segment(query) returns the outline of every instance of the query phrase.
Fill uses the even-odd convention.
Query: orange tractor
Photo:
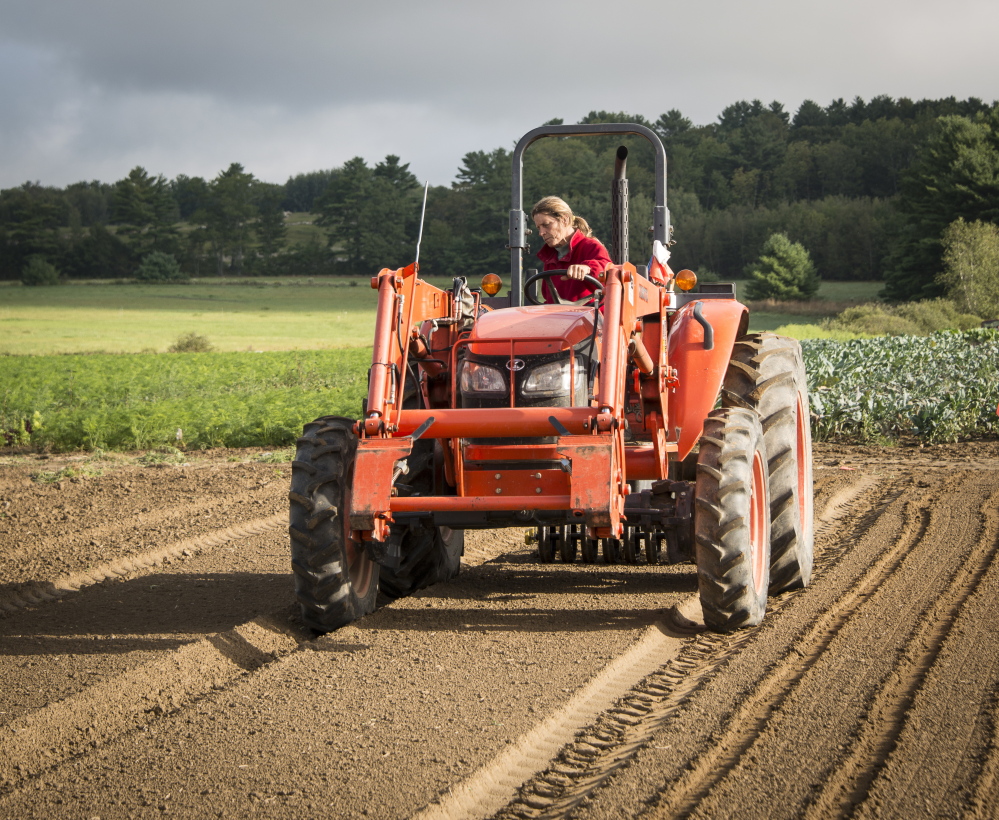
[[[368,394],[360,420],[326,416],[306,425],[293,466],[290,498],[292,564],[304,621],[317,631],[329,631],[370,612],[379,604],[457,574],[467,528],[528,527],[542,562],[695,562],[705,623],[723,632],[761,622],[769,595],[809,583],[813,544],[811,442],[804,367],[798,342],[771,334],[748,334],[748,309],[736,300],[734,285],[700,284],[689,270],[673,274],[662,251],[669,243],[665,151],[654,131],[637,124],[543,126],[524,135],[514,151],[509,240],[511,267],[508,295],[498,296],[499,277],[489,275],[474,289],[460,276],[445,290],[419,279],[417,263],[373,277],[378,303]],[[612,265],[590,283],[599,290],[579,303],[543,304],[537,283],[565,271],[524,272],[523,154],[531,143],[551,136],[642,135],[655,149],[655,184],[650,267],[628,261],[626,148],[619,148],[612,191]]]

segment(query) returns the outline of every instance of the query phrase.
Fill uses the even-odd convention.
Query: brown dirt
[[[727,637],[700,629],[693,567],[539,565],[517,531],[471,533],[460,578],[394,604],[336,633],[315,640],[301,629],[292,601],[285,519],[289,466],[252,461],[251,453],[214,453],[180,464],[0,457],[0,817],[442,817],[982,817],[999,814],[999,564],[999,443],[970,443],[936,448],[816,446],[817,573],[810,588],[774,599],[763,626]]]

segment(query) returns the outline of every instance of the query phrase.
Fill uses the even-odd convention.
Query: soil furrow
[[[707,679],[721,668],[730,656],[753,638],[755,632],[747,631],[731,636],[704,633],[673,662],[660,668],[621,700],[631,708],[609,710],[579,741],[563,751],[553,765],[526,785],[517,799],[499,813],[498,817],[539,818],[562,817],[586,800],[647,743],[659,727],[668,720]],[[870,495],[879,482],[869,477],[859,483],[817,493],[818,500],[825,503],[816,521],[818,554],[825,556],[825,540],[847,515],[851,505]],[[794,599],[792,594],[770,601],[770,617]],[[595,736],[602,745],[596,753],[589,753]],[[714,773],[719,772],[717,759],[707,767]],[[821,574],[824,562],[816,563],[816,577]]]
[[[907,510],[900,528],[902,535],[891,551],[891,560],[875,562],[869,583],[851,595],[853,610],[848,609],[803,674],[795,676],[794,684],[772,709],[758,712],[754,726],[745,724],[742,713],[736,715],[732,754],[722,757],[725,777],[712,773],[710,789],[691,790],[687,801],[664,800],[655,815],[689,814],[712,817],[735,799],[760,798],[764,789],[773,787],[772,777],[760,761],[772,762],[792,752],[799,762],[795,778],[781,778],[782,806],[759,810],[748,808],[745,817],[799,817],[828,780],[845,767],[865,721],[882,727],[880,720],[889,716],[876,713],[877,699],[899,678],[920,677],[911,657],[919,657],[923,630],[932,635],[943,590],[960,583],[958,567],[992,545],[982,546],[977,510],[987,493],[966,474],[951,477],[942,483],[952,497],[957,486],[962,488],[963,510],[933,508],[926,523],[925,499],[901,499],[893,504]],[[936,546],[942,533],[954,531],[958,519],[961,531],[948,562],[940,562]],[[731,741],[724,736],[718,745],[726,751]],[[861,750],[856,757],[871,765]],[[831,745],[831,734],[842,739]]]
[[[855,816],[913,817],[927,806],[967,816],[995,801],[995,784],[990,781],[987,758],[996,738],[992,702],[999,679],[999,657],[982,649],[999,630],[999,614],[995,605],[999,571],[996,555],[999,544],[999,491],[988,498],[980,510],[983,528],[974,554],[958,567],[953,579],[924,624],[909,657],[909,664],[879,697],[873,712],[877,718],[866,725],[847,765],[830,781],[811,814],[815,817],[827,816],[830,807],[844,814],[856,807]],[[908,768],[907,761],[920,760],[920,769]]]
[[[254,520],[234,527],[229,527],[194,538],[159,547],[89,568],[85,571],[62,576],[50,581],[35,582],[20,589],[6,593],[0,592],[0,617],[25,608],[57,600],[67,595],[110,579],[126,578],[160,566],[168,559],[181,559],[247,536],[258,535],[288,526],[286,514],[278,514],[267,518]]]
[[[157,660],[91,686],[64,700],[49,705],[0,727],[0,795],[8,792],[22,781],[48,771],[70,759],[89,752],[126,733],[138,731],[165,714],[176,712],[212,691],[298,647],[300,638],[279,626],[279,617],[256,619],[235,629],[184,646]]]
[[[999,561],[999,443],[947,447],[882,449],[816,445],[816,576],[809,588],[774,599],[762,627],[733,636],[708,634],[673,613],[697,591],[693,566],[539,565],[518,531],[470,532],[460,577],[392,604],[335,633],[313,640],[297,629],[285,534],[287,466],[217,461],[157,469],[129,465],[48,484],[31,481],[28,467],[0,463],[0,596],[15,607],[0,622],[0,817],[232,817],[442,817],[564,817],[591,820],[686,812],[692,816],[770,818],[853,814],[861,817],[994,816],[999,802]],[[230,532],[222,544],[210,537],[251,519],[269,522],[266,532]],[[29,467],[59,470],[55,459]]]
[[[786,605],[774,608],[752,641],[738,653],[657,731],[628,767],[619,770],[608,788],[595,794],[572,814],[581,818],[634,816],[650,810],[675,793],[669,790],[684,782],[692,783],[700,760],[723,757],[725,733],[737,730],[739,709],[758,689],[762,673],[783,667],[793,670],[804,661],[799,653],[805,636],[868,576],[867,568],[893,549],[903,528],[901,513],[908,507],[909,532],[929,555],[928,538],[918,538],[924,517],[921,509],[934,503],[907,473],[897,474],[874,499],[865,493],[829,543],[829,532],[821,538],[817,559],[818,575],[808,590],[790,595]],[[805,759],[811,761],[810,742],[845,748],[851,732],[835,729],[841,700],[853,709],[849,674],[860,674],[846,663],[848,675],[825,692],[820,700],[799,708],[793,719],[786,718],[787,704],[766,725],[766,732],[787,733],[784,747],[762,748],[757,740],[742,755],[736,769],[694,811],[699,816],[728,816],[738,804],[740,816],[794,816],[794,803],[789,797],[802,779],[806,792],[810,787]],[[720,800],[716,797],[744,770],[765,779],[768,786],[744,786],[745,796]],[[951,473],[933,474],[938,498],[966,492],[967,481]],[[875,623],[891,629],[895,616],[868,606]],[[821,679],[840,680],[843,668],[834,676],[814,666],[801,680]],[[674,802],[651,813],[664,817],[680,809]],[[796,723],[800,715],[817,720],[805,733]],[[980,483],[995,488],[997,475],[983,472]],[[853,654],[869,655],[868,643],[860,639]],[[858,517],[854,513],[867,505],[871,512]],[[830,507],[817,497],[817,511]],[[784,701],[794,701],[799,695],[794,690]],[[859,606],[866,606],[866,598],[856,597]],[[931,540],[939,543],[940,533],[934,532]],[[820,656],[820,667],[829,661]],[[841,640],[844,630],[831,643]],[[863,623],[869,618],[852,618]]]

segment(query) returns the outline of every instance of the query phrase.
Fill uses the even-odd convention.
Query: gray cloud
[[[822,3],[782,1],[709,0],[675,7],[651,0],[472,3],[443,0],[367,2],[176,0],[169,4],[140,4],[130,0],[0,0],[0,188],[32,179],[59,186],[81,179],[117,180],[138,163],[154,173],[212,175],[236,160],[261,178],[282,181],[291,174],[337,165],[357,154],[373,162],[393,152],[437,185],[450,182],[465,152],[511,145],[523,132],[554,115],[573,121],[595,109],[633,112],[652,118],[673,107],[700,123],[712,121],[726,105],[741,99],[781,100],[791,112],[807,97],[824,104],[837,96],[995,97],[999,63],[993,43],[999,10],[992,1],[954,0],[946,9],[924,0]]]

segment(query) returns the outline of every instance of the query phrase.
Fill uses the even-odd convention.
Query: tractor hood
[[[589,338],[592,334],[595,311],[592,307],[574,307],[554,305],[532,305],[500,309],[481,314],[476,321],[471,334],[469,349],[475,355],[502,355],[514,352],[499,342],[514,340],[516,347],[516,353],[522,355],[546,355],[569,349]]]

